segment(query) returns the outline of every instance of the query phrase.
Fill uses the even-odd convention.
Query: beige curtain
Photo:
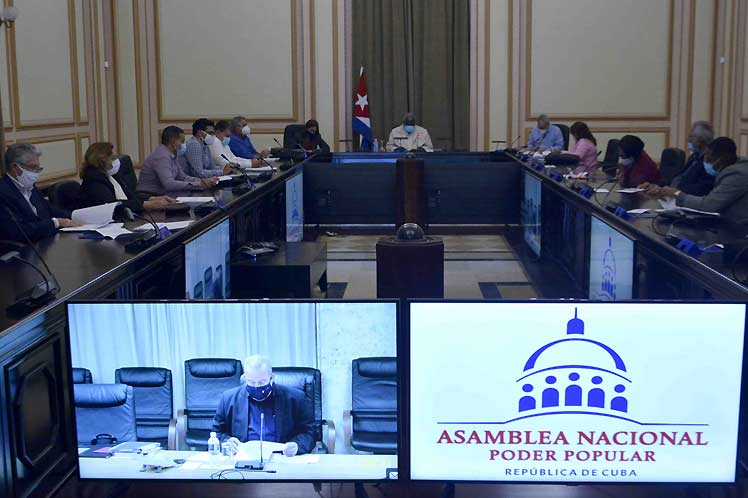
[[[386,138],[393,127],[399,125],[405,112],[415,112],[420,125],[428,129],[436,149],[467,150],[469,142],[469,1],[463,0],[353,0],[353,89],[357,88],[360,65],[365,66],[373,137],[381,140]]]

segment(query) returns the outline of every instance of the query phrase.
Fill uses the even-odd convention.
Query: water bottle
[[[372,150],[374,152],[379,152],[379,144],[378,139],[375,138],[373,141]]]
[[[211,432],[208,441],[208,450],[211,460],[216,460],[221,453],[221,447],[219,439],[217,437],[216,432]]]

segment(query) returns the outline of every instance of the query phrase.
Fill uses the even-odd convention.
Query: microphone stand
[[[12,221],[24,239],[27,245],[33,252],[40,261],[46,270],[49,276],[47,276],[34,264],[20,257],[20,253],[14,251],[3,256],[2,261],[7,262],[15,259],[30,266],[43,277],[44,282],[37,285],[28,292],[16,297],[16,302],[7,308],[8,312],[12,314],[26,314],[38,307],[52,300],[60,290],[56,278],[44,259],[32,242],[30,238],[9,207],[2,203],[3,207],[9,215]],[[24,244],[20,244],[22,248]]]

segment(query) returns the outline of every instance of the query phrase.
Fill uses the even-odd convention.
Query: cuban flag
[[[361,139],[360,149],[367,151],[371,150],[372,144],[372,135],[370,119],[367,88],[363,66],[361,66],[357,94],[357,99],[354,107],[352,123],[352,129],[354,133],[360,135]]]

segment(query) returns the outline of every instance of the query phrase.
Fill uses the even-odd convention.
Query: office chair
[[[322,420],[322,392],[321,373],[318,369],[303,367],[275,367],[273,371],[275,383],[282,386],[296,388],[304,392],[306,401],[312,405],[315,421],[315,440],[317,444],[317,452],[324,453],[334,453],[335,447],[335,426],[333,420]]]
[[[71,211],[80,208],[80,193],[81,187],[80,183],[74,180],[63,180],[49,185],[45,190],[51,204],[63,209]]]
[[[291,124],[286,126],[284,130],[283,143],[283,147],[287,149],[298,149],[302,147],[299,144],[302,138],[302,133],[304,132],[305,128],[304,124]]]
[[[129,187],[132,192],[136,192],[138,179],[130,155],[119,155],[120,163],[120,168],[117,174],[114,176],[120,183]]]
[[[162,448],[176,449],[176,421],[173,417],[173,399],[172,374],[169,369],[145,367],[128,367],[115,370],[115,383],[132,386],[133,392],[137,437],[139,441],[152,441],[161,443]]]
[[[668,185],[670,184],[674,178],[683,173],[685,169],[686,159],[685,151],[678,148],[666,148],[661,152],[660,171]]]
[[[117,443],[137,440],[135,413],[132,387],[120,384],[74,384],[74,401],[77,430],[77,437],[79,445],[93,445],[97,439],[101,442],[103,434],[115,439]]]
[[[221,395],[225,391],[240,385],[243,371],[241,361],[234,359],[210,358],[185,360],[185,408],[177,413],[177,449],[191,449],[203,450],[207,449],[207,441],[212,427],[212,423]]]
[[[74,384],[92,384],[92,376],[91,371],[85,368],[72,368],[72,376]]]
[[[605,154],[604,158],[599,167],[605,172],[609,174],[614,174],[617,169],[619,160],[618,139],[610,139],[606,147]]]
[[[564,143],[564,150],[569,150],[570,134],[570,127],[564,124],[555,124],[554,122],[554,126],[557,126],[560,130],[561,131]]]
[[[371,357],[355,359],[352,363],[352,410],[344,412],[343,417],[345,442],[356,450],[378,454],[396,454],[397,450],[397,363],[395,357]]]

